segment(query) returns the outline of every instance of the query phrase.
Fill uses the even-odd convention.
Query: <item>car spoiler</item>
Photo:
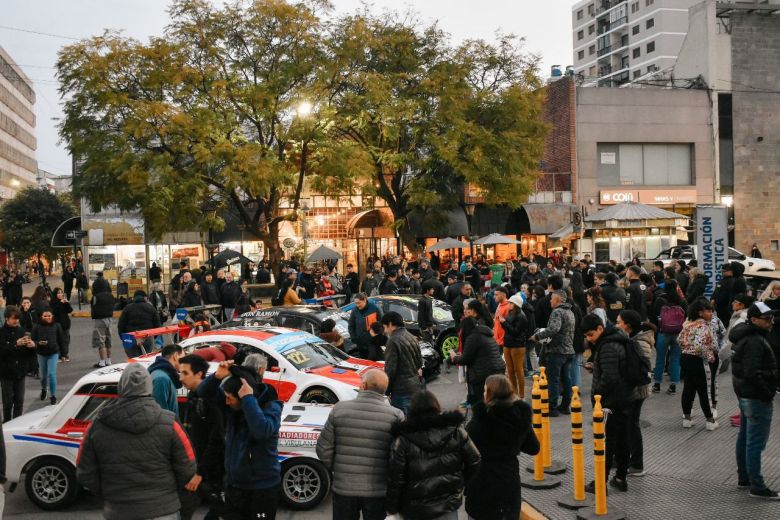
[[[322,305],[326,302],[334,301],[340,306],[342,302],[346,300],[346,295],[340,294],[335,295],[331,295],[317,298],[304,299],[303,301],[307,304],[318,304]]]
[[[178,324],[120,334],[123,346],[126,351],[135,348],[139,341],[148,338],[153,338],[164,335],[173,335],[182,338],[186,338],[189,334],[191,327],[188,323],[180,322]]]

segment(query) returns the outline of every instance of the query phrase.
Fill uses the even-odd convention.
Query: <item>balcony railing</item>
[[[595,11],[595,16],[599,16],[602,13],[618,5],[627,1],[628,0],[602,0],[601,4]]]
[[[600,57],[605,55],[611,52],[612,48],[612,46],[607,46],[603,48],[598,50],[597,52],[597,56]]]

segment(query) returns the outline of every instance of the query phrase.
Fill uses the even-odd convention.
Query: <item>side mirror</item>
[[[280,367],[278,366],[274,366],[269,368],[269,371],[273,373],[277,373],[281,372]]]

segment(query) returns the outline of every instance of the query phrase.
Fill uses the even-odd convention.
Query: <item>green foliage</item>
[[[55,258],[58,250],[50,247],[53,233],[63,221],[75,215],[75,209],[70,202],[64,200],[48,191],[33,187],[29,187],[19,192],[13,199],[4,203],[0,209],[0,226],[3,230],[0,241],[3,248],[22,258],[38,255],[44,255],[50,258]]]

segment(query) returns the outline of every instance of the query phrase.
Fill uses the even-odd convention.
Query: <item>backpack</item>
[[[662,305],[660,313],[660,332],[668,334],[677,334],[682,331],[684,320],[685,322],[685,312],[680,305]]]
[[[626,347],[626,367],[624,377],[629,386],[634,387],[648,385],[651,381],[649,374],[651,371],[651,366],[649,360],[642,356],[639,346],[633,339],[629,343]]]

